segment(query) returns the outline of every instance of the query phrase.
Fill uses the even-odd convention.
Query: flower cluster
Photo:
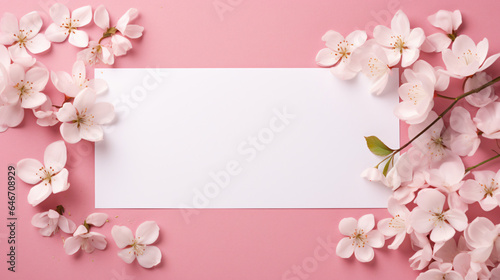
[[[19,178],[26,183],[34,186],[30,189],[27,200],[34,207],[45,201],[50,195],[69,190],[69,171],[65,167],[68,157],[66,143],[73,144],[83,140],[94,142],[103,140],[103,125],[110,123],[114,118],[114,105],[104,102],[96,102],[97,95],[107,92],[108,86],[104,80],[87,78],[86,66],[102,63],[112,65],[116,57],[125,55],[132,47],[131,39],[136,39],[142,36],[144,28],[131,22],[138,17],[138,9],[131,8],[117,21],[116,25],[111,25],[108,12],[102,4],[93,11],[91,6],[84,6],[71,11],[64,4],[56,3],[50,9],[49,14],[53,22],[43,31],[43,22],[38,12],[31,12],[18,19],[12,14],[6,12],[0,20],[0,133],[19,125],[24,119],[25,109],[30,109],[36,117],[38,125],[45,127],[59,125],[62,139],[48,145],[45,150],[42,164],[39,160],[30,158],[20,160],[17,165]],[[32,219],[32,225],[37,228],[42,236],[51,236],[60,230],[73,235],[64,241],[64,251],[71,256],[81,249],[87,253],[92,253],[95,249],[104,250],[107,244],[105,235],[92,231],[90,227],[102,227],[108,220],[108,215],[103,213],[90,214],[78,228],[74,222],[64,216],[64,208],[60,205],[53,209],[35,214]],[[129,228],[114,226],[112,234],[119,248],[131,247],[117,254],[129,264],[137,257],[139,264],[144,267],[150,268],[160,263],[161,251],[156,246],[148,246],[158,238],[159,228],[155,222],[149,221],[140,225],[135,238],[129,236]],[[50,71],[33,56],[47,51],[53,43],[62,43],[67,40],[71,45],[82,49],[77,55],[70,74],[63,71]],[[55,105],[44,91],[49,80],[64,97],[62,105]],[[96,41],[91,40],[85,29],[92,21],[103,31],[100,39]]]
[[[340,233],[349,236],[339,241],[336,254],[346,259],[354,253],[359,261],[368,262],[374,257],[373,248],[383,247],[385,239],[395,238],[388,249],[397,249],[408,235],[416,252],[409,260],[412,268],[416,270],[424,270],[417,279],[496,279],[500,276],[500,245],[497,241],[500,227],[485,217],[467,217],[469,205],[476,203],[485,211],[491,211],[500,206],[500,171],[473,170],[500,156],[498,152],[492,157],[470,167],[464,165],[464,158],[474,156],[485,139],[500,139],[500,104],[491,85],[500,81],[500,77],[493,79],[485,71],[499,58],[500,54],[488,55],[488,42],[486,38],[476,44],[470,37],[457,33],[463,20],[460,11],[440,11],[428,17],[430,23],[442,31],[426,36],[421,28],[411,28],[407,17],[401,10],[396,13],[391,22],[391,27],[376,26],[370,40],[364,31],[356,31],[345,37],[334,31],[328,31],[323,37],[327,48],[320,50],[316,58],[317,63],[321,66],[331,67],[332,74],[341,79],[351,79],[361,72],[372,81],[371,93],[379,95],[383,92],[392,68],[399,65],[403,69],[398,93],[401,101],[394,109],[395,116],[409,125],[408,135],[411,141],[396,149],[390,148],[375,136],[365,137],[368,147],[372,153],[382,157],[382,161],[374,167],[365,170],[362,176],[369,180],[382,183],[393,191],[388,203],[388,210],[392,217],[378,221],[378,230],[374,230],[375,224],[373,215],[366,215],[357,220],[345,217],[339,224]],[[440,54],[446,68],[434,67],[424,60],[419,60],[420,51]],[[444,95],[440,93],[447,90],[454,78],[463,84],[463,93]],[[439,114],[434,111],[435,98],[443,98],[443,102],[450,102],[449,106]]]

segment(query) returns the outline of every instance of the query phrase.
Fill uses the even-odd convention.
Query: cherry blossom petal
[[[418,48],[413,48],[405,51],[402,57],[401,62],[401,66],[403,67],[407,67],[411,65],[418,59],[420,52]]]
[[[361,262],[370,262],[374,257],[374,251],[372,247],[370,246],[364,246],[360,247],[356,247],[354,251],[355,257]]]
[[[450,209],[444,213],[446,220],[450,225],[458,231],[464,231],[468,224],[467,217],[464,212],[457,209]]]
[[[465,97],[466,101],[473,106],[478,107],[483,107],[498,99],[498,96],[496,95],[493,87],[488,87],[478,92]],[[464,92],[468,92],[479,87],[484,84],[492,80],[493,78],[484,72],[478,72],[471,78],[467,79],[464,85]]]
[[[90,89],[87,88],[83,90],[75,97],[75,99],[73,103],[74,107],[81,111],[86,108],[91,108],[92,106],[95,102],[96,96],[94,91]]]
[[[83,138],[81,138],[79,130],[76,124],[70,123],[62,123],[60,127],[60,131],[63,138],[66,142],[73,144],[78,142]]]
[[[130,21],[134,20],[138,15],[138,10],[134,8],[130,8],[117,22],[116,27],[119,31],[125,35],[127,26],[128,25]]]
[[[36,61],[37,60],[30,55],[29,55],[25,47],[20,47],[17,45],[13,45],[8,48],[10,57],[11,57],[14,63],[21,65],[25,67],[31,67]],[[8,70],[11,71],[11,69]]]
[[[93,233],[89,233],[88,241],[92,247],[99,250],[103,250],[106,248],[107,242],[105,239],[105,236],[99,233],[91,232]]]
[[[0,43],[6,45],[10,45],[15,42],[14,38],[16,38],[12,35],[17,35],[19,31],[19,27],[18,22],[16,16],[10,13],[4,13],[0,21],[0,28],[2,32],[2,36],[0,38]]]
[[[43,24],[43,22],[38,12],[34,11],[27,14],[20,18],[19,23],[19,29],[28,32],[27,39],[30,39],[37,34],[40,30]]]
[[[79,30],[73,30],[73,31],[69,36],[69,43],[77,47],[81,47],[82,48],[88,46],[89,38],[86,32]]]
[[[118,252],[118,256],[124,261],[128,264],[132,263],[136,258],[136,257],[133,246],[122,250]]]
[[[358,71],[355,71],[349,68],[349,65],[345,62],[341,61],[337,66],[331,68],[330,71],[333,75],[343,80],[349,80],[353,78],[357,75]]]
[[[342,258],[347,258],[351,257],[354,251],[354,247],[350,238],[346,237],[344,238],[342,238],[338,243],[336,249],[336,255]]]
[[[77,27],[81,27],[86,25],[89,24],[92,19],[92,9],[90,5],[82,7],[76,9],[72,12],[71,19],[74,21],[76,21]]]
[[[102,79],[93,79],[89,81],[89,87],[94,89],[95,90],[97,95],[99,95],[106,92],[108,89],[108,85],[106,81]]]
[[[33,216],[31,222],[32,225],[39,228],[43,228],[47,226],[48,226],[49,222],[48,212],[41,212],[43,213],[38,213]]]
[[[58,226],[62,231],[66,233],[71,234],[75,231],[76,227],[75,223],[71,220],[63,216],[60,216],[58,222]]]
[[[381,248],[383,247],[385,242],[385,238],[383,234],[377,230],[371,230],[367,235],[368,245],[374,248]]]
[[[68,33],[66,28],[64,28],[59,25],[55,23],[51,23],[48,27],[44,33],[47,39],[52,42],[63,42],[68,37]]]
[[[63,105],[56,114],[57,117],[59,121],[64,122],[70,122],[77,119],[77,116],[75,107],[71,103],[67,102],[63,104]]]
[[[121,33],[127,37],[134,39],[141,37],[144,30],[144,27],[142,26],[130,24],[128,24],[125,29],[125,30]]]
[[[108,218],[108,215],[104,213],[92,213],[94,214],[90,214],[86,219],[86,222],[95,226],[99,227],[105,224]]]
[[[446,223],[444,222],[438,222],[438,223],[431,232],[430,237],[430,239],[434,242],[444,242],[450,239],[454,236],[455,232],[455,229]]]
[[[497,238],[498,234],[493,223],[489,219],[482,217],[478,217],[472,221],[464,233],[464,236],[467,242],[467,244],[473,248],[483,248],[491,246],[495,240]]]
[[[482,65],[478,70],[478,72],[483,71],[487,68],[491,66],[499,57],[500,59],[500,53],[499,53],[492,55],[486,59]]]
[[[1,105],[0,103],[0,132],[4,132],[7,128],[11,127],[15,127],[19,125],[22,121],[24,117],[24,110],[21,106],[21,102],[17,100],[17,102],[11,105],[7,104]]]
[[[44,181],[42,181],[42,182],[37,185],[36,185],[30,189],[28,196],[28,201],[32,206],[36,206],[47,198],[49,197],[52,192],[51,185]]]
[[[115,115],[114,110],[114,106],[110,103],[103,102],[101,103],[97,103],[89,110],[89,114],[92,114],[94,117],[94,121],[99,124],[105,124],[109,123],[113,120]]]
[[[36,54],[41,53],[49,49],[51,45],[50,41],[42,34],[37,35],[26,42],[26,48],[32,53]]]
[[[47,146],[44,153],[44,162],[45,166],[50,167],[54,170],[54,173],[56,173],[63,169],[66,164],[67,157],[67,153],[66,146],[62,140],[54,142]]]
[[[75,254],[80,248],[82,244],[81,243],[81,237],[70,237],[64,240],[64,247],[66,254],[71,255]]]
[[[132,45],[130,41],[126,38],[120,35],[115,35],[111,38],[113,53],[116,56],[121,56],[126,54],[128,50],[132,49]]]
[[[373,214],[367,214],[362,216],[361,216],[358,221],[358,229],[361,229],[366,233],[370,231],[374,228],[375,224],[374,218]]]
[[[52,5],[49,11],[50,15],[52,19],[56,25],[60,25],[68,19],[70,18],[70,12],[69,10],[64,4],[60,3],[54,3],[56,4]]]
[[[494,139],[500,139],[500,102],[493,102],[488,105],[483,107],[478,110],[474,119],[473,120],[476,124],[477,128],[483,132],[482,136],[487,138]]]
[[[100,126],[94,125],[90,126],[86,126],[79,129],[79,134],[81,138],[86,140],[89,141],[95,142],[100,141],[103,139],[103,130]]]
[[[107,30],[110,26],[109,27],[110,21],[108,12],[104,6],[105,5],[101,5],[97,7],[94,13],[94,21],[97,26],[104,30]]]
[[[332,66],[339,61],[340,57],[334,53],[331,49],[327,48],[324,48],[319,51],[316,57],[316,63],[321,66],[328,67]]]
[[[358,223],[357,220],[351,217],[347,217],[349,218],[343,218],[339,223],[339,231],[344,235],[350,236],[357,228]]]
[[[65,191],[69,188],[70,184],[68,182],[68,178],[69,174],[68,170],[64,168],[56,175],[51,178],[52,191],[54,194],[60,192]]]
[[[421,191],[420,191],[416,199],[416,204],[417,202],[418,206],[424,210],[430,211],[436,213],[440,213],[442,212],[446,197],[443,194],[436,190],[432,189],[425,189]]]
[[[405,36],[409,35],[410,31],[410,24],[408,18],[405,13],[401,10],[398,10],[391,21],[391,29],[397,34],[399,34]]]
[[[481,200],[480,199],[479,203],[481,207],[484,211],[490,211],[494,209],[498,206],[499,206],[499,201],[495,198],[488,195]]]
[[[446,49],[451,45],[452,41],[448,36],[442,33],[436,33],[428,36],[427,39],[431,44],[434,48],[435,53],[436,52],[441,52]]]
[[[434,225],[434,221],[432,221],[432,216],[430,212],[429,214],[429,210],[425,210],[417,207],[411,212],[411,225],[416,232],[421,233],[427,233],[433,229]]]
[[[47,100],[47,96],[44,94],[40,92],[32,92],[29,96],[28,98],[22,98],[21,105],[21,107],[28,109],[32,109],[41,106]]]
[[[18,172],[17,174],[20,179],[25,182],[29,184],[35,184],[41,181],[41,179],[38,173],[44,167],[41,162],[37,160],[28,158],[29,159],[23,159],[18,162],[17,166]]]
[[[140,244],[148,245],[151,244],[156,241],[159,235],[159,228],[155,221],[146,221],[139,225],[136,231],[136,235],[137,239]]]
[[[114,225],[111,231],[112,236],[115,241],[116,245],[120,248],[123,248],[129,245],[133,244],[134,238],[132,231],[127,227],[125,226],[120,226]]]
[[[144,248],[144,250],[143,254],[141,254],[137,255],[137,259],[139,264],[143,267],[146,268],[150,268],[159,264],[161,260],[162,254],[161,256],[161,251],[155,246],[148,246]]]

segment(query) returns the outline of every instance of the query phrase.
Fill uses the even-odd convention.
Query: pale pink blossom
[[[445,242],[435,243],[433,250],[433,258],[437,261],[441,263],[452,263],[457,255],[464,252],[467,252],[468,250],[464,237],[460,236],[458,243],[453,238]]]
[[[487,261],[490,257],[492,253],[497,254],[499,253],[496,248],[500,248],[500,243],[498,237],[499,236],[498,229],[490,220],[484,217],[477,217],[472,221],[464,232],[464,236],[467,242],[467,245],[473,250],[471,253],[471,261],[477,263],[483,263]]]
[[[444,131],[444,124],[442,119],[439,119],[431,128],[426,131],[419,137],[413,142],[413,146],[417,148],[433,162],[441,161],[449,151],[447,148],[447,143],[445,143]],[[423,122],[418,124],[410,125],[408,130],[408,134],[410,139],[414,137],[430,124],[437,118],[437,114],[433,111],[431,111]]]
[[[88,34],[84,31],[78,29],[90,23],[92,18],[92,10],[91,6],[86,6],[75,9],[71,14],[68,8],[64,4],[56,3],[50,8],[49,12],[53,22],[46,30],[45,34],[48,39],[53,42],[63,42],[69,35],[69,43],[77,47],[87,47],[89,40]]]
[[[83,90],[76,96],[73,104],[66,102],[58,112],[57,117],[59,121],[63,122],[60,127],[61,134],[64,140],[69,143],[77,143],[82,139],[94,142],[99,141],[103,139],[103,130],[101,125],[111,122],[114,117],[114,108],[112,104],[104,102],[99,103],[95,103],[96,95],[92,89],[87,88]]]
[[[358,30],[351,33],[345,38],[339,33],[330,29],[322,38],[327,47],[319,51],[316,57],[316,61],[318,65],[326,67],[331,67],[331,73],[341,79],[345,80],[354,78],[358,72],[350,68],[351,61],[351,55],[355,49],[364,44],[367,38],[366,32]]]
[[[22,108],[32,109],[40,106],[47,100],[47,96],[41,92],[45,87],[48,81],[49,75],[48,70],[43,67],[33,67],[25,72],[24,68],[20,65],[16,64],[12,64],[9,69],[8,74],[9,78],[9,82],[3,93],[4,100],[10,104],[14,104],[20,101]]]
[[[475,73],[483,71],[490,66],[500,57],[500,53],[498,53],[486,58],[488,51],[488,40],[485,38],[476,45],[471,38],[465,35],[460,35],[455,40],[451,49],[445,49],[442,53],[442,58],[446,66],[446,73],[452,77],[457,78],[462,78],[474,75]]]
[[[387,247],[394,250],[398,249],[401,244],[404,240],[407,234],[411,233],[412,229],[410,226],[409,217],[410,211],[404,205],[400,205],[394,198],[390,198],[388,202],[388,209],[389,213],[394,217],[392,218],[387,218],[379,221],[377,226],[379,231],[387,238],[395,237],[393,243]]]
[[[437,268],[430,269],[420,274],[416,279],[419,280],[434,280],[438,279],[447,280],[463,280],[463,277],[457,272],[452,270],[452,265],[450,264],[444,264],[446,265],[440,267],[440,269],[435,269]]]
[[[374,217],[372,214],[368,214],[360,217],[359,221],[353,218],[345,218],[340,221],[339,226],[339,231],[348,237],[341,239],[338,244],[336,250],[337,255],[342,258],[350,258],[354,252],[356,258],[361,262],[368,262],[372,260],[374,256],[374,252],[373,248],[382,248],[385,242],[383,234],[378,231],[373,229],[375,225]]]
[[[0,99],[0,132],[4,132],[9,128],[18,126],[24,118],[24,110],[21,106],[21,101],[11,104]]]
[[[90,88],[94,90],[98,94],[104,93],[108,88],[107,83],[102,79],[87,79],[86,70],[84,62],[78,59],[73,65],[72,71],[72,75],[71,75],[64,71],[54,72],[51,73],[51,78],[52,82],[57,89],[64,94],[69,97],[75,97],[81,91],[86,88]]]
[[[481,208],[485,211],[490,211],[494,209],[500,205],[500,171],[496,173],[492,171],[487,170],[483,171],[476,171],[472,172],[474,179],[467,180],[459,191],[459,194],[464,197],[473,202],[479,202]]]
[[[91,225],[95,226],[100,227],[105,224],[108,220],[108,215],[105,213],[92,213],[85,219],[85,223]]]
[[[481,142],[477,132],[477,129],[468,111],[462,107],[458,106],[453,109],[451,113],[450,120],[450,127],[452,130],[451,134],[450,147],[453,152],[460,156],[470,156],[474,155],[478,148]]]
[[[35,159],[25,159],[21,160],[17,163],[18,175],[20,179],[29,184],[37,184],[29,190],[28,201],[32,206],[36,206],[47,198],[48,198],[51,193],[58,193],[67,190],[70,185],[68,182],[68,170],[64,167],[66,163],[67,157],[66,147],[63,140],[59,140],[48,145],[44,154],[44,165]]]
[[[425,39],[424,31],[420,28],[410,29],[410,24],[408,18],[405,13],[399,10],[394,16],[391,22],[391,29],[381,25],[379,25],[374,28],[373,35],[378,44],[383,46],[389,61],[389,66],[395,66],[401,59],[401,67],[407,67],[411,65],[418,59],[420,51],[419,49]]]
[[[94,41],[90,41],[88,47],[81,51],[77,53],[77,60],[83,61],[87,65],[93,65],[98,64],[101,62],[110,65],[114,64],[114,56],[112,46],[108,44],[102,44]]]
[[[81,249],[87,253],[92,253],[96,249],[100,250],[104,250],[107,244],[107,242],[104,235],[99,233],[94,232],[90,232],[84,225],[80,225],[73,234],[73,236],[68,238],[64,241],[64,248],[67,255],[73,255]]]
[[[372,182],[380,182],[386,185],[386,177],[385,177],[380,169],[373,167],[371,167],[366,169],[361,173],[361,177],[366,179]]]
[[[477,127],[482,133],[481,135],[486,138],[493,139],[500,139],[500,102],[494,102],[482,107],[478,110],[474,119],[473,120]]]
[[[442,193],[435,189],[422,189],[419,193],[415,201],[418,206],[412,210],[410,219],[411,221],[411,225],[416,232],[424,234],[430,233],[430,239],[434,242],[444,242],[452,238],[456,231],[463,231],[467,226],[467,216],[462,211],[455,209],[444,210],[444,206],[446,198]]]
[[[483,107],[493,102],[499,98],[495,93],[494,87],[490,86],[476,93],[466,96],[465,99],[470,105],[477,107]],[[491,81],[493,78],[484,72],[478,72],[470,78],[465,81],[464,92],[468,92],[477,88]]]
[[[113,226],[111,233],[117,245],[122,250],[117,254],[122,260],[129,264],[133,262],[137,258],[138,263],[145,268],[150,268],[159,264],[162,256],[158,247],[149,245],[156,241],[159,235],[159,228],[155,221],[146,221],[139,225],[136,231],[135,237],[130,229],[125,226]]]
[[[453,41],[456,37],[456,32],[461,24],[462,22],[462,17],[459,10],[452,11],[440,10],[438,12],[428,17],[428,21],[434,26],[444,31],[444,33],[441,32],[432,34],[427,37],[427,41],[431,48],[423,51],[431,52],[433,51],[437,52],[441,52],[449,47]]]
[[[405,69],[402,75],[401,80],[405,83],[410,81],[414,81],[418,79],[416,75],[418,74],[427,76],[430,81],[431,79],[435,91],[443,91],[447,89],[449,85],[450,77],[442,72],[442,67],[433,67],[427,62],[423,60],[418,60],[413,64],[412,69]]]
[[[75,230],[76,226],[74,222],[55,211],[51,209],[51,210],[44,212],[35,214],[32,219],[31,222],[32,225],[40,229],[39,231],[42,236],[50,236],[55,233],[59,229],[66,233],[72,234]]]
[[[49,126],[53,126],[59,122],[57,119],[56,114],[57,110],[53,105],[50,98],[48,96],[47,99],[39,108],[33,109],[34,114],[37,119],[37,124],[44,127]]]
[[[410,266],[415,270],[422,270],[429,265],[430,261],[431,261],[433,256],[433,252],[432,247],[426,235],[418,233],[413,231],[410,236],[411,236],[412,246],[413,250],[417,252],[409,258]]]
[[[464,176],[465,172],[465,167],[462,160],[457,154],[451,153],[446,153],[444,157],[439,161],[431,163],[426,175],[426,180],[428,184],[433,186],[447,193],[451,193],[457,191]]]
[[[36,60],[26,51],[28,50],[32,53],[37,54],[45,51],[50,48],[50,43],[43,34],[38,34],[43,24],[41,17],[37,12],[33,11],[23,16],[18,22],[16,17],[12,14],[6,12],[1,19],[0,28],[0,44],[7,45],[11,45],[8,49],[11,57],[13,61],[26,67],[32,66]]]

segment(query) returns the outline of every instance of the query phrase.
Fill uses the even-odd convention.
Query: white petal
[[[110,19],[109,21],[109,16],[108,12],[104,6],[105,5],[101,5],[97,7],[94,13],[94,21],[97,26],[104,30],[107,30],[109,27]]]
[[[82,47],[80,48],[86,47],[88,46],[89,40],[88,34],[84,31],[78,30],[74,30],[69,36],[69,43],[77,47]]]
[[[445,222],[441,222],[436,225],[432,231],[430,235],[430,239],[434,242],[444,242],[450,239],[454,236],[455,232],[455,229],[446,223]]]
[[[105,224],[108,218],[108,215],[104,213],[92,213],[86,218],[86,222],[95,226],[99,227]]]
[[[82,239],[79,237],[70,237],[64,240],[64,249],[66,253],[66,254],[71,255],[75,254],[80,248],[82,244]]]
[[[71,18],[73,22],[75,22],[77,27],[81,27],[86,25],[91,22],[92,16],[92,10],[90,5],[86,6],[75,9],[72,13]]]
[[[92,90],[87,88],[87,89],[82,90],[75,98],[74,102],[73,103],[74,107],[79,111],[83,111],[88,108],[91,108],[95,102],[96,96],[95,97],[95,92]]]
[[[133,246],[122,250],[118,252],[118,256],[124,261],[128,264],[132,263],[135,259],[136,257]]]
[[[373,214],[366,214],[359,218],[358,223],[358,229],[362,229],[366,233],[370,231],[374,228],[375,224],[374,218]]]
[[[428,35],[427,39],[432,45],[435,49],[436,52],[441,52],[446,49],[451,45],[452,41],[448,36],[442,33],[434,33],[436,34]]]
[[[116,27],[120,32],[124,33],[129,22],[135,19],[138,15],[138,10],[134,8],[130,8],[117,22]]]
[[[32,159],[24,159],[19,161],[17,165],[18,177],[23,181],[29,184],[35,184],[41,181],[40,175],[38,175],[38,173],[43,167],[42,162],[41,164],[38,160]]]
[[[159,235],[159,230],[160,230],[156,222],[152,221],[146,221],[139,225],[136,231],[136,233],[137,241],[141,244],[149,245],[156,241]]]
[[[52,19],[56,25],[60,25],[64,22],[65,24],[67,20],[68,19],[70,18],[70,14],[69,10],[64,4],[60,3],[54,3],[56,4],[52,5],[49,11],[50,15]]]
[[[92,232],[88,234],[91,235],[88,237],[90,245],[96,249],[100,250],[104,250],[107,244],[107,241],[105,240],[105,236],[99,233]]]
[[[399,35],[403,35],[405,38],[410,32],[410,24],[408,18],[405,13],[401,10],[398,10],[391,21],[391,28],[394,32],[395,33]]]
[[[425,189],[420,191],[416,199],[416,202],[418,206],[424,210],[430,211],[434,213],[442,213],[446,197],[440,192],[438,190],[432,189]]]
[[[21,106],[21,105],[20,101],[17,102],[11,105],[0,105],[0,132],[4,132],[7,128],[11,127],[15,127],[21,123],[24,117],[24,110]]]
[[[44,157],[44,162],[45,166],[54,170],[54,173],[56,173],[63,169],[66,163],[67,157],[67,152],[65,143],[61,140],[54,142],[47,146],[45,150]]]
[[[385,240],[384,235],[380,232],[377,230],[372,230],[374,231],[370,231],[367,235],[368,245],[374,248],[380,248],[384,246]]]
[[[93,115],[94,117],[94,122],[98,124],[105,124],[109,123],[113,120],[115,115],[114,110],[114,106],[110,103],[104,102],[100,102],[102,103],[96,103],[88,112],[88,113]]]
[[[71,122],[75,120],[77,120],[76,108],[69,102],[67,102],[63,104],[63,105],[56,114],[57,117],[59,121],[64,122]]]
[[[4,13],[0,21],[0,28],[4,36],[2,36],[2,40],[0,42],[1,44],[10,45],[15,41],[13,36],[18,34],[19,30],[18,20],[17,20],[16,16],[10,13]]]
[[[155,246],[145,246],[143,254],[141,254],[137,255],[137,259],[139,263],[142,267],[149,268],[150,268],[157,265],[161,262],[161,256],[162,258],[161,251]]]
[[[115,35],[111,38],[113,54],[116,56],[121,56],[126,54],[128,50],[132,49],[132,45],[130,41],[126,38],[120,35]]]
[[[348,258],[353,254],[354,250],[354,246],[350,238],[346,237],[339,241],[336,248],[336,255],[342,258]]]
[[[60,127],[60,131],[63,138],[66,142],[73,144],[79,142],[81,139],[80,133],[78,128],[76,124],[68,123],[62,123]]]
[[[52,177],[51,181],[52,191],[54,194],[60,192],[65,191],[69,188],[70,184],[68,182],[68,177],[69,173],[67,169],[64,168],[56,175]]]
[[[133,244],[134,237],[132,232],[128,227],[124,226],[120,226],[114,225],[111,231],[111,234],[116,244],[119,248],[123,248],[129,245]]]
[[[32,53],[36,54],[41,53],[49,49],[51,45],[50,41],[42,34],[37,35],[26,42],[26,48]]]
[[[317,55],[316,58],[316,62],[318,65],[327,67],[332,66],[336,63],[337,63],[340,58],[340,56],[335,54],[332,50],[328,48],[323,48],[325,49],[320,50]]]
[[[101,141],[103,138],[103,129],[98,125],[93,124],[95,125],[82,125],[79,131],[80,137],[88,141],[94,142]]]
[[[49,41],[54,42],[62,42],[68,37],[68,33],[66,28],[61,27],[55,23],[51,23],[45,32],[45,36]]]
[[[51,185],[45,181],[42,181],[42,182],[37,185],[36,185],[30,189],[28,196],[28,201],[32,206],[36,206],[47,198],[49,197],[52,192]]]
[[[417,207],[412,211],[410,221],[411,221],[411,225],[415,231],[416,232],[426,234],[434,228],[434,223],[432,215],[428,210],[425,210],[418,207]]]
[[[24,47],[19,47],[19,45],[13,45],[8,48],[9,52],[9,54],[14,63],[21,65],[25,67],[31,67],[36,61],[36,59],[31,56]]]
[[[373,260],[374,255],[374,251],[372,247],[368,246],[364,246],[362,247],[356,247],[354,251],[355,255],[356,258],[361,262],[369,262],[372,260]]]
[[[49,222],[48,211],[46,212],[38,213],[33,216],[31,222],[32,225],[39,228],[43,228],[47,226],[48,226]]]
[[[71,220],[63,216],[60,216],[58,221],[58,225],[61,230],[66,233],[71,234],[75,231],[76,227],[75,223]]]
[[[126,30],[121,31],[124,36],[134,39],[141,37],[144,30],[144,27],[142,26],[132,24],[128,24],[125,29]]]
[[[446,211],[444,215],[449,224],[458,231],[462,231],[466,228],[468,224],[467,217],[464,212],[457,209],[451,209],[447,211]]]
[[[27,14],[22,17],[21,18],[19,22],[19,29],[24,30],[28,32],[27,37],[29,39],[36,35],[40,30],[42,26],[43,22],[38,12],[34,11]]]
[[[352,235],[357,228],[357,220],[351,217],[347,217],[349,218],[343,218],[339,223],[339,230],[343,235],[347,235],[348,236]]]

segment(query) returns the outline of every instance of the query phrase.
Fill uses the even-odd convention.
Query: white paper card
[[[95,77],[107,80],[109,91],[98,100],[114,103],[117,119],[105,128],[104,140],[95,144],[95,207],[100,208],[371,208],[386,207],[390,191],[383,186],[367,181],[359,176],[368,167],[376,165],[380,159],[370,153],[365,144],[364,136],[376,135],[391,147],[399,147],[399,123],[392,110],[397,103],[398,74],[393,72],[386,90],[381,96],[372,96],[369,92],[370,83],[364,76],[345,82],[333,77],[327,69],[312,68],[272,69],[95,69]]]

